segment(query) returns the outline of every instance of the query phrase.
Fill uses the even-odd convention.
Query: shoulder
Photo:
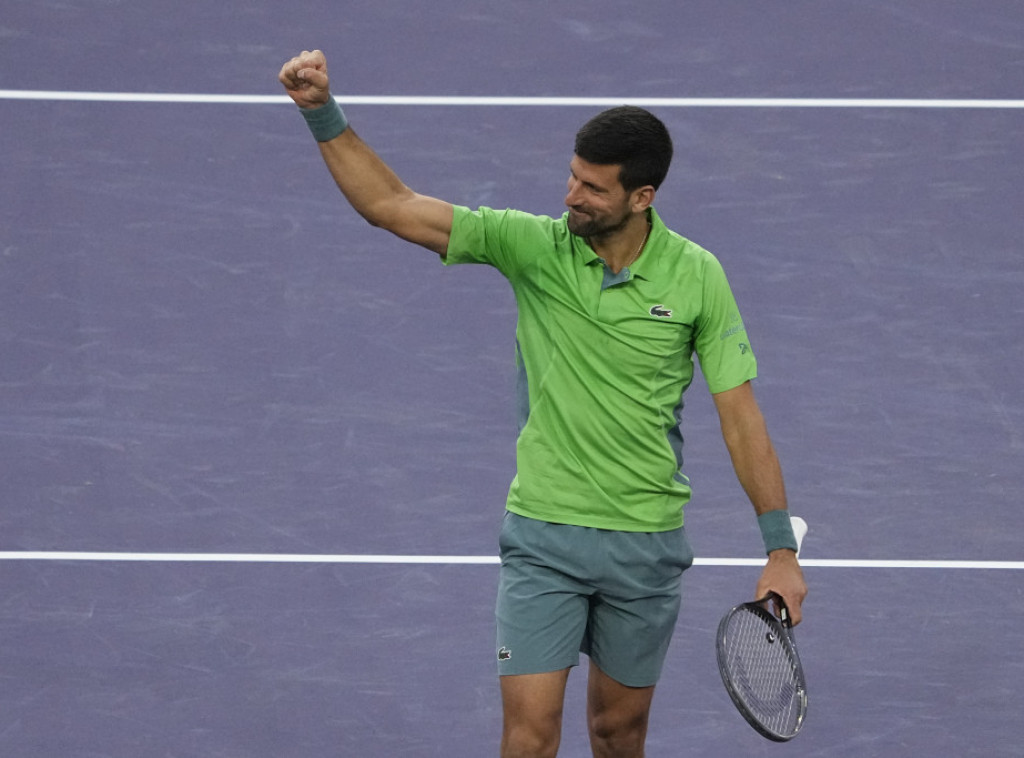
[[[513,209],[498,210],[487,207],[471,208],[464,206],[455,206],[448,255],[452,262],[483,262],[490,263],[507,273],[520,266],[525,260],[536,256],[567,239],[569,234],[564,220]]]
[[[554,234],[562,230],[567,231],[564,220],[542,215],[537,215],[514,209],[495,209],[484,206],[474,209],[464,206],[454,206],[453,226],[462,229],[481,228],[517,230],[521,232]]]
[[[724,270],[717,257],[699,244],[668,228],[652,209],[652,241],[656,246],[657,254],[651,257],[651,261],[656,261],[660,274],[670,279],[689,284],[702,281],[708,277],[715,278],[724,277]]]

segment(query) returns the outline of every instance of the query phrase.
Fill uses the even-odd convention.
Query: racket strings
[[[798,728],[802,717],[803,688],[797,674],[798,666],[790,646],[761,618],[752,612],[741,612],[733,615],[726,630],[724,654],[724,664],[730,674],[736,694],[742,700],[753,716],[767,728],[779,734],[791,734]]]

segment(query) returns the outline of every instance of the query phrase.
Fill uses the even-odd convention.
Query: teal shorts
[[[543,522],[506,512],[500,535],[501,568],[496,614],[499,675],[533,674],[561,670],[578,665],[581,651],[607,675],[628,687],[645,687],[657,683],[680,609],[681,573],[692,564],[693,556],[683,529],[654,533],[621,532]]]

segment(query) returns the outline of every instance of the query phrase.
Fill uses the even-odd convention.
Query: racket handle
[[[799,555],[803,540],[808,530],[808,526],[805,520],[798,516],[791,516],[791,523],[797,544],[797,555]]]

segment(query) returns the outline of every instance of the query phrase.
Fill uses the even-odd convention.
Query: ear
[[[645,212],[653,203],[656,192],[655,187],[648,185],[637,189],[631,193],[631,210],[635,213]]]

